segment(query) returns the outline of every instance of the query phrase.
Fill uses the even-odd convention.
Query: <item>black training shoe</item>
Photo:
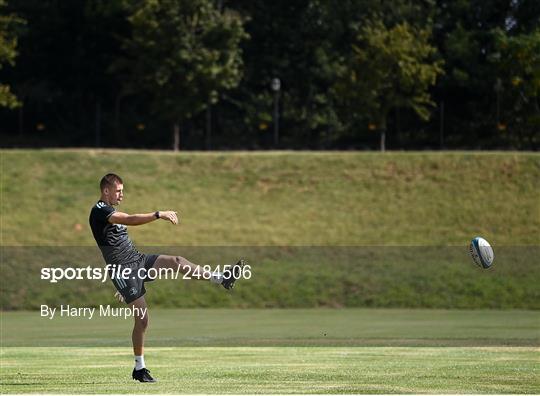
[[[158,381],[152,377],[149,370],[145,368],[138,370],[133,369],[132,378],[141,382],[147,382],[151,383],[156,382]]]
[[[224,271],[223,276],[222,286],[226,289],[230,290],[234,287],[236,280],[240,278],[242,274],[242,269],[246,263],[241,259],[231,268]]]

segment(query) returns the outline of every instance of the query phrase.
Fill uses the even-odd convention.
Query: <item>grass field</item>
[[[540,156],[536,153],[315,153],[311,152],[219,153],[179,153],[102,150],[0,150],[0,254],[2,261],[0,299],[0,393],[88,393],[95,394],[162,393],[235,394],[258,393],[540,393],[540,267],[537,260],[540,255]],[[37,310],[41,304],[89,307],[112,303],[112,284],[89,281],[47,283],[39,278],[42,266],[103,266],[88,226],[88,212],[99,196],[98,181],[107,172],[116,172],[124,178],[125,198],[119,210],[134,213],[173,209],[180,212],[181,224],[177,228],[163,222],[129,229],[134,243],[146,253],[180,254],[205,264],[225,264],[242,255],[252,266],[253,278],[238,284],[232,294],[208,283],[161,280],[147,286],[151,322],[147,337],[146,362],[160,383],[147,385],[132,382],[131,320],[112,318],[41,318]],[[484,271],[473,265],[467,251],[469,240],[477,234],[487,238],[495,248],[495,265]]]
[[[207,310],[156,310],[152,312],[146,354],[147,364],[159,380],[159,384],[141,385],[129,379],[132,358],[129,344],[130,320],[108,318],[48,320],[35,312],[3,312],[2,317],[3,351],[0,384],[4,393],[334,393],[540,393],[538,313],[534,311],[369,310],[363,309],[271,310]]]
[[[154,348],[147,358],[152,368],[151,372],[160,381],[156,384],[140,384],[130,380],[130,354],[120,348],[38,348],[8,348],[3,351],[2,385],[4,393],[64,393],[109,394],[174,393],[230,394],[360,393],[539,393],[538,372],[538,351],[531,348],[488,347],[478,348],[418,348],[400,347],[365,348],[321,347],[286,348],[266,347],[196,348],[162,348]]]
[[[130,228],[130,235],[141,250],[148,253],[180,254],[198,263],[228,264],[240,256],[247,258],[253,267],[254,278],[234,296],[227,297],[204,285],[164,283],[153,292],[154,304],[164,307],[378,307],[540,309],[540,267],[536,264],[539,254],[540,204],[540,155],[533,153],[352,153],[275,152],[253,153],[180,153],[102,150],[2,150],[1,154],[1,236],[4,286],[0,299],[3,309],[37,309],[40,303],[73,302],[70,296],[82,296],[83,304],[100,304],[110,300],[110,284],[72,283],[54,287],[39,280],[39,269],[44,266],[81,265],[103,265],[88,226],[88,211],[98,198],[98,181],[104,173],[114,170],[125,178],[125,199],[119,209],[131,213],[170,208],[179,210],[182,222],[178,228],[164,222]],[[473,267],[466,248],[471,238],[480,234],[494,244],[496,263],[488,272]]]
[[[473,264],[466,246],[458,247],[186,247],[143,247],[145,252],[179,254],[196,262],[215,265],[234,262],[237,257],[244,257],[251,267],[251,279],[241,281],[233,293],[224,293],[223,289],[209,283],[184,280],[158,280],[148,285],[147,300],[154,306],[173,308],[219,307],[254,308],[365,307],[455,308],[464,309],[478,308],[501,309],[540,309],[540,267],[538,263],[540,247],[499,247],[495,249],[496,260],[493,268],[486,270],[480,269]],[[103,260],[97,248],[55,247],[20,247],[0,249],[2,257],[2,290],[0,294],[0,305],[6,309],[39,309],[41,304],[71,304],[89,306],[113,303],[114,288],[108,279],[105,283],[95,280],[67,280],[51,283],[40,279],[41,267],[103,267]]]
[[[540,184],[540,155],[533,153],[385,153],[319,153],[307,152],[219,153],[178,153],[134,151],[56,150],[1,150],[2,245],[95,246],[87,223],[89,210],[99,197],[98,182],[105,173],[112,171],[124,177],[125,197],[120,209],[133,213],[169,209],[178,210],[182,224],[176,228],[162,222],[143,227],[135,227],[129,232],[137,245],[160,246],[241,245],[245,246],[338,245],[398,245],[464,246],[473,236],[482,235],[496,246],[538,245],[540,224],[539,188]]]

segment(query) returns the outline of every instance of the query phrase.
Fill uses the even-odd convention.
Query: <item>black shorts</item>
[[[145,276],[146,271],[151,268],[152,268],[158,256],[154,254],[152,255],[141,254],[141,257],[135,262],[125,265],[119,266],[121,271],[125,268],[130,268],[129,274],[126,276],[121,276],[111,277],[113,283],[124,299],[127,304],[131,303],[146,293],[145,282],[153,281],[154,279]],[[120,271],[117,270],[118,275]]]

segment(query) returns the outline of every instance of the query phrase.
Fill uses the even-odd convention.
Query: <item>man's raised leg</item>
[[[159,269],[171,269],[175,271],[179,268],[182,273],[188,275],[190,278],[202,280],[209,280],[214,283],[220,284],[227,289],[232,289],[236,280],[240,278],[243,265],[244,267],[244,260],[241,260],[231,268],[226,270],[221,273],[206,269],[202,266],[193,263],[181,256],[159,255],[153,266],[159,273]]]

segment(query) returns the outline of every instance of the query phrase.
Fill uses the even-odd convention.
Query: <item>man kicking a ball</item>
[[[150,213],[130,215],[116,210],[112,207],[119,204],[123,198],[123,181],[117,174],[107,174],[100,181],[101,198],[91,210],[89,221],[93,235],[100,249],[107,264],[112,264],[109,268],[109,273],[117,291],[117,297],[138,310],[133,311],[147,313],[133,316],[135,320],[132,335],[133,350],[135,357],[135,367],[132,374],[133,379],[143,382],[156,382],[145,365],[144,358],[144,335],[148,325],[147,305],[144,297],[145,291],[145,283],[154,280],[144,274],[151,268],[155,268],[159,272],[159,268],[178,270],[197,279],[207,279],[216,284],[220,284],[226,289],[233,289],[236,280],[241,276],[244,263],[241,259],[237,264],[221,273],[206,271],[201,267],[180,256],[158,255],[149,255],[138,252],[128,235],[126,226],[133,226],[145,224],[160,219],[170,222],[174,225],[178,224],[177,212],[171,211],[158,211]],[[125,276],[125,268],[130,275]],[[116,268],[115,273],[110,269]]]

